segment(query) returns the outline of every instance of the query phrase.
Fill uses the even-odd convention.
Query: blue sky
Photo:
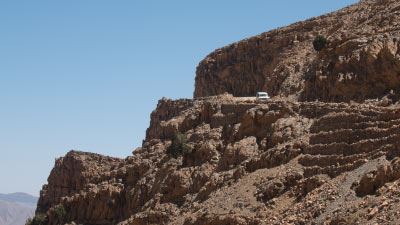
[[[0,181],[0,193],[25,192],[38,196],[42,185],[46,183],[55,158],[63,156],[71,149],[75,149],[124,158],[140,145],[145,136],[145,130],[149,124],[150,113],[156,106],[158,100],[164,96],[170,98],[191,98],[193,93],[196,65],[211,51],[236,41],[282,26],[339,9],[358,1],[352,0],[318,1],[314,0],[300,1],[290,0],[270,1],[262,0],[247,1],[229,0],[209,1],[194,1],[180,0],[162,1],[148,0],[144,1],[128,0],[109,1],[101,0],[71,0],[67,1],[39,0],[0,1]]]

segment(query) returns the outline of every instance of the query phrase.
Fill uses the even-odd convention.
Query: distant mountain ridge
[[[17,193],[5,194],[0,194],[0,200],[12,203],[18,203],[27,204],[35,207],[37,203],[38,199],[38,197],[32,196],[28,194],[20,192],[15,192]]]
[[[24,225],[27,219],[33,216],[36,208],[36,204],[38,200],[38,197],[32,196],[28,194],[20,192],[9,194],[0,194],[0,225]]]

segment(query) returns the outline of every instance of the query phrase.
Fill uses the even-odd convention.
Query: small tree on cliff
[[[323,36],[319,35],[314,39],[313,44],[313,46],[316,51],[320,51],[325,48],[327,43],[327,39]]]
[[[28,219],[25,224],[26,225],[43,225],[47,224],[48,220],[47,221],[47,216],[43,214],[38,214],[36,215],[32,218]]]
[[[186,135],[178,131],[176,131],[173,135],[172,140],[171,138],[172,143],[167,147],[166,152],[168,155],[173,157],[176,158],[181,155],[183,155],[188,154],[192,152],[192,148],[191,147],[187,145],[187,139]]]
[[[64,220],[66,216],[67,213],[64,207],[65,206],[60,205],[56,205],[54,208],[54,211],[56,219],[60,222]]]

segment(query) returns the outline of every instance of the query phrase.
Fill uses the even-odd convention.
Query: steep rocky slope
[[[182,99],[174,101],[166,99],[160,100],[157,108],[152,114],[151,124],[142,148],[135,150],[132,156],[120,160],[95,154],[73,151],[58,160],[49,177],[49,184],[42,190],[37,213],[47,213],[50,225],[74,221],[79,224],[272,224],[295,222],[301,224],[342,221],[374,222],[393,221],[399,217],[400,201],[399,172],[400,160],[400,105],[385,107],[379,106],[380,102],[360,104],[311,102],[297,102],[275,98],[263,103],[248,99],[233,98],[230,94],[198,100]],[[170,143],[170,138],[176,129],[185,134],[194,151],[176,159],[165,154],[165,149]],[[55,209],[61,205],[67,213],[61,220]],[[385,212],[384,217],[372,212],[375,208]]]
[[[367,0],[327,15],[301,22],[247,39],[215,51],[199,64],[196,78],[195,99],[161,99],[153,112],[143,145],[123,160],[91,153],[72,151],[57,160],[46,185],[42,189],[36,215],[44,215],[44,224],[136,224],[209,224],[213,225],[246,224],[399,224],[400,208],[400,117],[397,21],[400,13],[400,3],[393,0]],[[165,153],[176,130],[185,134],[193,151],[175,158]],[[329,40],[328,48],[318,53],[312,50],[312,40],[317,33],[327,36]],[[249,98],[232,97],[252,95],[258,90],[265,90],[275,97],[266,101]]]
[[[336,102],[353,100],[360,101],[369,98],[379,97],[387,94],[392,90],[399,95],[400,89],[400,52],[399,48],[400,20],[400,2],[396,0],[365,0],[341,10],[325,15],[293,24],[287,27],[279,28],[216,50],[207,56],[199,65],[197,69],[194,96],[198,97],[222,94],[227,92],[237,96],[255,96],[256,91],[265,90],[273,96],[289,96],[294,99],[331,101]],[[324,35],[328,40],[328,47],[319,53],[314,51],[312,42],[317,35]]]

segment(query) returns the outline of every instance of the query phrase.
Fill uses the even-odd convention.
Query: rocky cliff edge
[[[222,94],[227,92],[237,96],[254,96],[259,91],[266,91],[273,96],[286,96],[296,100],[340,102],[353,100],[360,102],[366,99],[381,97],[391,92],[400,93],[400,51],[399,47],[400,27],[400,2],[396,0],[365,0],[335,12],[280,28],[240,41],[216,50],[208,55],[197,67],[194,97],[201,97]],[[317,35],[325,36],[328,41],[327,47],[320,52],[314,51],[312,42]]]

